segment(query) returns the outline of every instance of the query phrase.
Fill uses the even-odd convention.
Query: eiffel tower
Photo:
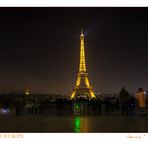
[[[70,99],[72,99],[76,97],[77,96],[86,96],[90,98],[96,98],[96,97],[92,89],[92,85],[91,87],[88,79],[88,74],[86,70],[85,56],[84,41],[84,36],[83,31],[81,28],[80,41],[80,56],[79,71],[78,71],[76,84],[70,97]]]

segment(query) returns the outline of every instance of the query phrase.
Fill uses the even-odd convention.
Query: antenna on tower
[[[85,35],[83,33],[83,28],[81,28],[81,36]]]

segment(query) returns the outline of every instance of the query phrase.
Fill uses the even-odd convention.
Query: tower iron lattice
[[[92,87],[89,82],[88,75],[86,68],[85,54],[84,41],[84,36],[83,31],[81,28],[80,41],[80,56],[79,71],[78,70],[76,85],[75,85],[72,93],[70,97],[70,99],[74,99],[77,96],[86,96],[90,98],[96,98],[96,97],[92,89]]]

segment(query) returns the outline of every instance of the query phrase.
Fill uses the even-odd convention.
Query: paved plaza
[[[95,133],[110,132],[148,132],[148,117],[128,116],[123,116],[117,115],[107,116],[103,115],[105,116],[49,116],[0,116],[0,132],[46,132],[67,133],[73,133],[77,132],[77,133],[81,132],[84,133],[91,132]]]

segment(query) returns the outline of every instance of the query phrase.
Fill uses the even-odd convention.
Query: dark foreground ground
[[[51,117],[45,116],[36,116],[30,115],[32,116],[0,116],[0,132],[57,132],[61,133],[78,132],[98,132],[96,133],[103,132],[148,132],[148,115],[147,117],[133,116],[112,116],[65,116],[49,116]]]

